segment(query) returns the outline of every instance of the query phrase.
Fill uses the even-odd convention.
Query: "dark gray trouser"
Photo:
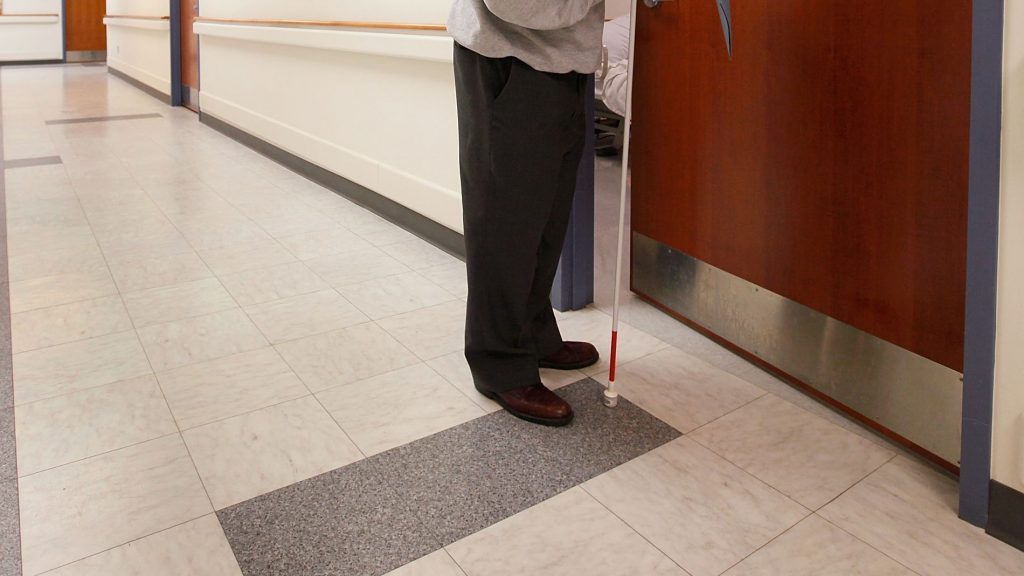
[[[587,76],[578,73],[558,74],[539,72],[515,58],[487,58],[456,44],[454,59],[459,122],[461,174],[469,290],[466,329],[466,355],[477,389],[503,391],[540,382],[538,359],[558,351],[563,342],[551,309],[550,294],[568,225],[585,135],[584,96]]]

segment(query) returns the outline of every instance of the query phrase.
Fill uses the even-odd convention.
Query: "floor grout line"
[[[859,542],[906,569],[910,572],[918,576],[927,576],[911,568],[901,561],[884,552],[873,545],[865,541],[842,526],[839,525],[822,516],[816,511],[814,516],[834,527]]]
[[[578,485],[583,491],[589,497],[641,538],[681,570],[684,574],[688,575],[692,574],[688,571],[665,551],[654,543],[644,534],[624,519],[617,514],[607,505],[588,490],[585,483]]]

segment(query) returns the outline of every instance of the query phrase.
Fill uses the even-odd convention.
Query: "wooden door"
[[[855,2],[822,2],[818,0],[733,0],[735,57],[728,61],[713,1],[670,2],[654,10],[640,8],[636,90],[633,229],[710,264],[955,369],[962,370],[970,79],[971,3],[967,0],[859,0]]]
[[[71,0],[65,3],[66,52],[101,52],[106,50],[106,30],[103,20],[105,13],[106,0]]]
[[[198,0],[178,0],[180,4],[181,24],[180,28],[181,50],[182,91],[184,104],[193,109],[197,109],[198,101],[196,97],[200,86],[199,75],[199,38],[193,31],[193,21],[199,14]]]
[[[714,0],[669,1],[654,9],[639,7],[635,94],[632,231],[725,272],[957,372],[963,371],[972,7],[971,0],[732,0],[734,57],[729,60]],[[781,327],[772,339],[796,338]]]

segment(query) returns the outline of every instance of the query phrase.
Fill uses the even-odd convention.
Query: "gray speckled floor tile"
[[[20,553],[19,510],[18,488],[16,480],[0,481],[0,576],[21,576],[22,570]]]
[[[3,481],[17,478],[17,464],[14,410],[13,408],[0,408],[0,481]]]
[[[321,576],[371,576],[384,574],[439,549],[440,545],[406,508],[384,480],[375,466],[365,460],[220,511],[218,517],[245,576]]]
[[[575,407],[576,419],[572,425],[562,428],[548,428],[526,423],[503,412],[498,412],[382,454],[371,459],[405,500],[410,512],[416,514],[442,544],[447,545],[582,483],[680,436],[679,432],[627,401],[621,400],[618,408],[610,411],[601,404],[602,385],[588,378],[557,391]]]
[[[13,371],[11,323],[9,301],[9,293],[8,286],[5,282],[0,288],[0,409],[14,406],[13,385]],[[3,267],[6,271],[6,260],[3,260]]]
[[[602,385],[588,378],[557,391],[574,405],[577,419],[567,428],[548,428],[526,423],[499,411],[334,471],[223,510],[218,515],[245,576],[277,575],[382,575],[578,485],[680,436],[679,432],[623,399],[616,410],[605,409],[601,403]]]

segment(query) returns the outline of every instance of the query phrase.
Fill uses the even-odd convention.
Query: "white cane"
[[[604,405],[608,407],[617,407],[619,394],[616,389],[616,379],[618,336],[620,323],[620,306],[623,258],[625,246],[626,212],[630,181],[629,174],[629,166],[631,142],[631,127],[633,108],[633,100],[635,51],[637,30],[637,18],[638,0],[631,0],[631,11],[629,41],[629,61],[627,69],[626,113],[624,119],[624,136],[619,215],[617,254],[615,264],[615,277],[610,355],[609,384],[604,392]],[[729,58],[733,55],[731,8],[729,0],[716,0]],[[656,7],[662,0],[644,0],[651,7]]]
[[[617,254],[615,264],[615,277],[610,355],[609,384],[604,393],[604,406],[615,407],[618,403],[618,393],[615,388],[620,310],[621,287],[624,249],[625,245],[625,223],[629,183],[629,166],[631,142],[631,126],[633,107],[633,92],[635,63],[636,27],[638,0],[631,0],[631,10],[627,75],[626,106],[624,121],[624,134],[617,246]]]

